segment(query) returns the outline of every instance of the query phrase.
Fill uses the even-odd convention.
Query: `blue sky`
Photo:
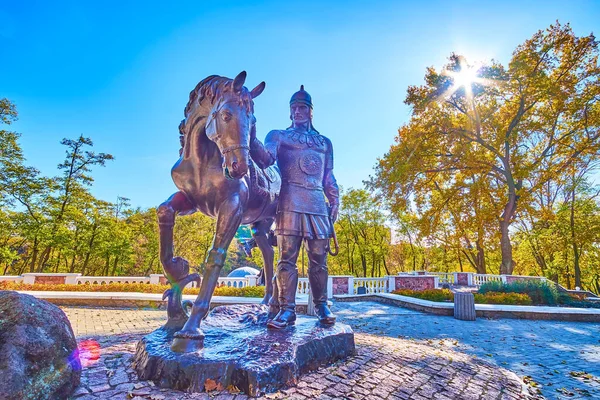
[[[314,100],[314,126],[334,143],[336,175],[342,187],[360,187],[378,159],[388,150],[399,127],[410,118],[410,109],[403,104],[408,85],[422,84],[426,66],[442,67],[452,51],[465,55],[470,61],[484,61],[493,58],[506,64],[514,47],[558,19],[562,23],[570,22],[577,35],[597,34],[600,27],[600,1],[433,1],[421,2],[383,1],[350,1],[250,2],[220,1],[141,2],[29,1],[3,1],[0,7],[0,38],[2,45],[0,68],[0,95],[16,103],[21,118],[11,128],[23,134],[21,142],[29,163],[48,175],[54,175],[65,154],[59,143],[63,137],[75,138],[80,134],[93,138],[95,151],[112,153],[116,160],[94,171],[94,195],[113,202],[119,196],[129,197],[133,206],[150,207],[158,205],[175,191],[169,170],[178,157],[178,127],[189,92],[204,77],[215,73],[232,78],[242,70],[248,71],[247,85],[250,89],[263,80],[268,86],[255,103],[259,139],[270,130],[289,126],[289,97],[303,84]]]

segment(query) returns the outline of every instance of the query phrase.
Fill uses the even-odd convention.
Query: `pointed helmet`
[[[290,106],[294,103],[302,103],[307,105],[312,109],[313,107],[311,97],[308,92],[307,93],[304,89],[304,85],[301,85],[300,90],[293,94],[290,100]]]

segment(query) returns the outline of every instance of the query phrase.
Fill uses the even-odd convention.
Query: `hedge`
[[[532,300],[527,294],[517,293],[506,293],[492,292],[488,292],[484,294],[480,293],[474,293],[475,303],[478,304],[489,304],[512,305],[532,305]]]
[[[475,293],[475,303],[480,304],[492,304],[515,305],[532,305],[532,299],[526,294],[489,292],[484,294],[480,293]],[[406,289],[400,289],[392,292],[394,294],[418,298],[420,299],[438,302],[450,301],[454,301],[454,293],[447,289],[432,289],[421,291],[417,291]]]
[[[454,301],[454,295],[452,291],[448,289],[429,289],[421,291],[417,291],[408,289],[399,289],[392,292],[394,294],[418,298],[420,299],[438,302],[450,301]]]
[[[555,285],[546,281],[536,280],[524,280],[522,281],[518,281],[507,284],[495,281],[484,283],[479,289],[479,293],[484,294],[489,292],[506,293],[519,293],[528,295],[531,299],[533,304],[540,305],[556,305],[559,301],[559,294]]]
[[[18,282],[0,281],[0,290],[29,291],[61,291],[84,292],[127,292],[150,293],[162,293],[171,286],[141,283],[110,283],[102,285],[80,284],[26,284]],[[214,296],[220,296],[243,297],[263,297],[265,288],[262,286],[252,286],[240,288],[221,286],[215,289]],[[184,290],[184,294],[198,295],[200,288],[193,288],[189,287]]]

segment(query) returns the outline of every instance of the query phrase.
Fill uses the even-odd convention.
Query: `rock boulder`
[[[77,350],[77,343],[70,323],[63,311],[56,306],[32,296],[10,291],[0,291],[0,377],[0,392],[2,399],[66,399],[80,383],[81,365]]]

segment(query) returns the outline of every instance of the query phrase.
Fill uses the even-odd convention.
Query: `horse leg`
[[[166,326],[181,328],[188,317],[184,309],[182,301],[182,292],[185,286],[194,280],[199,281],[198,274],[189,274],[189,263],[184,259],[180,257],[173,257],[173,230],[176,214],[188,215],[195,211],[193,206],[182,192],[177,192],[158,207],[157,214],[159,225],[159,236],[160,258],[165,274],[171,285],[171,288],[164,292],[163,299],[168,297],[167,308],[168,320]]]
[[[269,305],[269,319],[272,319],[279,311],[278,294],[273,295],[273,274],[274,252],[269,239],[269,230],[275,220],[271,218],[260,221],[252,225],[252,234],[261,252],[263,259],[265,278],[265,295],[261,304]]]
[[[207,257],[206,264],[206,270],[203,277],[199,294],[194,303],[189,318],[181,331],[175,333],[173,342],[171,349],[176,352],[192,352],[203,348],[204,336],[203,332],[199,328],[201,320],[206,316],[209,310],[211,298],[216,287],[221,269],[224,264],[227,250],[235,234],[241,223],[243,210],[238,196],[223,203],[219,209],[217,218],[215,235],[212,247]]]

